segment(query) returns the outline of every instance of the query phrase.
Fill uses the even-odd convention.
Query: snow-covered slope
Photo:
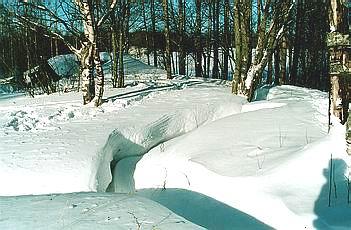
[[[197,193],[205,195],[254,217],[272,227],[278,229],[323,229],[336,228],[347,229],[351,224],[349,218],[351,211],[347,204],[347,189],[344,175],[348,174],[346,164],[348,159],[344,147],[343,127],[336,125],[331,134],[327,136],[327,95],[318,91],[288,86],[272,88],[266,100],[244,105],[242,112],[216,121],[201,127],[187,134],[164,143],[161,147],[154,148],[138,162],[134,176],[136,188],[142,189],[137,193],[159,202],[172,210],[194,222],[210,229],[216,229],[217,222],[208,220],[205,216],[197,218],[186,210],[187,202],[179,199],[175,206],[170,200],[175,196],[162,191],[175,188],[186,189],[190,194]],[[332,195],[332,207],[328,208],[327,194],[329,166],[331,154],[333,154],[335,173],[334,178],[336,190]],[[253,224],[251,218],[243,219],[251,229],[262,229],[261,223]],[[229,225],[224,225],[220,229],[234,229]],[[154,193],[149,191],[163,189]],[[337,199],[333,196],[337,192]]]
[[[124,66],[125,70],[124,71],[126,75],[133,75],[133,78],[142,78],[144,79],[149,78],[154,75],[160,75],[165,74],[165,70],[153,67],[142,62],[136,59],[131,56],[126,54],[124,57]],[[64,78],[75,76],[79,73],[79,63],[77,57],[73,54],[66,54],[64,55],[59,55],[49,59],[48,62],[53,68],[56,73],[60,76]],[[112,65],[111,58],[110,54],[106,52],[100,52],[100,58],[103,64],[104,73],[107,74],[107,78],[111,77],[110,76]]]
[[[112,179],[110,163],[114,164],[123,158],[130,156],[140,156],[157,144],[196,128],[201,125],[214,120],[240,111],[243,99],[229,94],[224,86],[208,83],[202,80],[187,81],[172,83],[166,86],[152,86],[142,85],[141,88],[135,87],[120,91],[112,89],[106,94],[108,102],[99,108],[81,105],[81,99],[79,93],[71,93],[62,95],[40,96],[33,99],[25,97],[10,100],[0,101],[0,178],[1,184],[0,195],[15,195],[57,193],[85,191],[105,191]],[[185,87],[189,87],[182,90],[173,90]],[[211,100],[207,99],[211,94]]]

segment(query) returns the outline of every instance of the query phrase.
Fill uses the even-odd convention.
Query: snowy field
[[[335,121],[328,134],[327,103],[327,94],[319,91],[289,86],[274,87],[266,94],[259,94],[264,100],[248,103],[241,97],[232,95],[228,83],[216,80],[176,78],[172,80],[158,79],[154,73],[126,82],[130,85],[124,89],[106,88],[105,103],[99,108],[81,105],[81,94],[76,92],[37,96],[33,98],[22,96],[0,98],[0,229],[203,229],[223,230],[230,229],[351,229],[351,209],[349,204],[347,179],[349,174],[350,161],[345,151],[344,128]]]

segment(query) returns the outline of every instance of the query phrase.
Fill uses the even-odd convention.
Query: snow
[[[202,229],[260,229],[349,229],[351,210],[347,200],[347,178],[349,174],[350,160],[345,151],[345,127],[334,121],[329,134],[327,114],[328,103],[327,94],[320,91],[290,86],[266,88],[257,93],[255,102],[247,104],[243,97],[233,96],[227,83],[219,80],[188,78],[184,77],[166,81],[162,72],[150,67],[150,73],[137,62],[133,60],[128,69],[134,69],[126,82],[128,86],[124,89],[114,89],[107,85],[103,105],[97,109],[93,105],[81,106],[81,94],[77,92],[30,97],[20,96],[0,99],[0,229],[138,229],[138,223],[141,229]],[[328,207],[329,184],[332,184],[331,207]],[[331,158],[335,170],[330,181],[330,164]],[[109,66],[107,54],[105,66]]]
[[[1,195],[16,195],[60,193],[83,191],[105,191],[111,181],[110,163],[129,156],[139,156],[155,145],[196,128],[203,124],[239,111],[244,100],[238,97],[234,97],[224,90],[225,86],[214,87],[212,83],[207,83],[201,80],[178,81],[165,86],[156,86],[135,89],[129,88],[124,92],[112,89],[106,95],[108,102],[98,109],[91,106],[82,106],[80,94],[70,93],[62,95],[42,96],[31,98],[24,97],[0,102],[0,124],[1,128],[0,137],[0,179],[2,183]],[[210,91],[213,98],[208,101]],[[183,87],[189,87],[182,90],[175,90]]]
[[[242,112],[213,122],[182,136],[163,143],[163,150],[155,147],[138,162],[134,175],[135,183],[138,193],[161,203],[177,213],[195,222],[195,219],[181,208],[186,202],[179,202],[177,206],[161,201],[173,198],[161,192],[151,195],[143,191],[166,189],[185,189],[191,193],[197,193],[205,195],[254,217],[275,229],[328,229],[333,228],[348,229],[351,223],[348,217],[351,213],[347,203],[347,191],[345,178],[348,159],[345,153],[344,127],[336,124],[331,133],[327,136],[327,95],[318,91],[288,86],[274,87],[267,96],[268,100],[244,105]],[[336,167],[335,180],[338,198],[332,198],[332,207],[327,208],[329,162],[332,153]],[[217,223],[197,222],[196,223],[210,229],[216,229]],[[221,227],[221,229],[232,229],[231,225]],[[261,225],[256,225],[250,229],[261,229]],[[253,223],[247,219],[248,224]]]
[[[131,229],[168,229],[172,230],[183,229],[190,230],[203,228],[195,225],[165,208],[155,202],[149,200],[138,196],[126,194],[100,193],[78,193],[74,194],[56,194],[37,196],[27,196],[0,198],[1,219],[0,224],[0,229],[12,229],[21,230],[34,229],[38,230],[43,229],[118,229],[124,230]],[[20,217],[18,214],[19,210],[22,210]]]

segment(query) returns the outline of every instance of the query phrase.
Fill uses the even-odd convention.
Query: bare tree
[[[254,92],[262,76],[262,72],[268,61],[274,49],[279,44],[280,40],[285,33],[290,14],[293,4],[291,0],[286,0],[274,1],[273,5],[271,0],[267,0],[264,5],[260,23],[259,27],[257,44],[255,49],[255,53],[256,53],[244,79],[244,86],[242,90],[243,94],[248,97],[249,101],[253,100]]]
[[[252,4],[251,0],[236,0],[234,6],[234,30],[235,38],[234,36],[235,48],[235,69],[232,87],[232,93],[236,94],[240,93],[243,84],[243,80],[246,78],[249,60],[251,50],[250,47],[250,41],[251,17]]]
[[[83,104],[86,104],[94,100],[94,104],[97,106],[101,105],[102,101],[104,82],[104,75],[101,67],[101,63],[98,50],[98,28],[104,23],[116,6],[117,0],[113,0],[105,12],[100,18],[98,13],[99,9],[98,5],[100,1],[86,0],[74,0],[73,5],[63,1],[60,4],[67,4],[66,7],[70,7],[75,11],[74,4],[77,10],[75,12],[79,17],[75,19],[82,23],[83,29],[83,36],[81,36],[80,29],[80,25],[68,22],[66,19],[61,17],[44,4],[33,4],[28,1],[23,2],[24,5],[36,10],[40,11],[64,27],[64,30],[70,33],[79,41],[79,47],[78,47],[66,38],[61,31],[57,31],[43,23],[32,21],[24,15],[17,15],[20,20],[31,27],[31,29],[36,30],[40,29],[48,35],[62,41],[78,58],[80,60],[82,84],[81,86],[83,95]],[[95,84],[93,71],[95,67],[97,83]]]

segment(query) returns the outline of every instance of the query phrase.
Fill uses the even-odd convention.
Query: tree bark
[[[81,59],[81,71],[82,83],[81,88],[83,95],[83,104],[87,104],[91,102],[95,96],[95,90],[94,85],[95,85],[93,72],[94,54],[96,43],[96,35],[94,25],[94,23],[91,6],[88,1],[83,1],[75,0],[82,14],[86,18],[83,21],[84,34],[87,40],[83,44]]]
[[[213,1],[213,38],[212,36],[213,44],[213,62],[212,77],[217,79],[220,77],[219,74],[219,9],[219,1]]]
[[[196,54],[195,61],[195,76],[198,77],[202,77],[202,54],[201,35],[201,0],[196,0],[196,17],[195,36],[195,47],[196,51],[195,56]]]
[[[158,58],[156,46],[156,26],[155,9],[155,4],[154,0],[150,0],[151,21],[152,27],[152,38],[153,58],[153,64],[156,68],[158,65]]]
[[[184,3],[186,2],[182,0],[178,0],[178,5],[179,23],[178,21],[179,27],[179,74],[181,75],[185,75],[186,73],[186,54],[184,45],[185,19],[185,8]]]
[[[167,75],[167,79],[171,79],[172,78],[171,73],[171,50],[170,37],[169,18],[168,4],[168,0],[163,0],[163,9],[164,27],[164,32],[166,45],[165,52],[165,67]]]
[[[149,31],[147,25],[146,13],[145,4],[145,0],[142,0],[141,2],[143,17],[143,22],[145,33],[146,46],[147,52],[146,50],[147,58],[147,62],[149,66],[150,64],[150,46],[149,42],[150,44],[149,37]]]
[[[223,48],[224,46],[223,54],[224,52],[223,61],[223,68],[222,79],[226,80],[228,79],[229,65],[229,58],[230,40],[229,27],[230,7],[229,0],[225,0],[224,13],[224,44]]]
[[[251,49],[250,45],[251,39],[251,10],[252,5],[251,0],[236,0],[234,7],[234,23],[235,45],[235,69],[233,81],[232,86],[232,92],[235,94],[241,93],[238,91],[243,91],[242,88],[243,80],[246,79],[249,63],[251,63]]]

